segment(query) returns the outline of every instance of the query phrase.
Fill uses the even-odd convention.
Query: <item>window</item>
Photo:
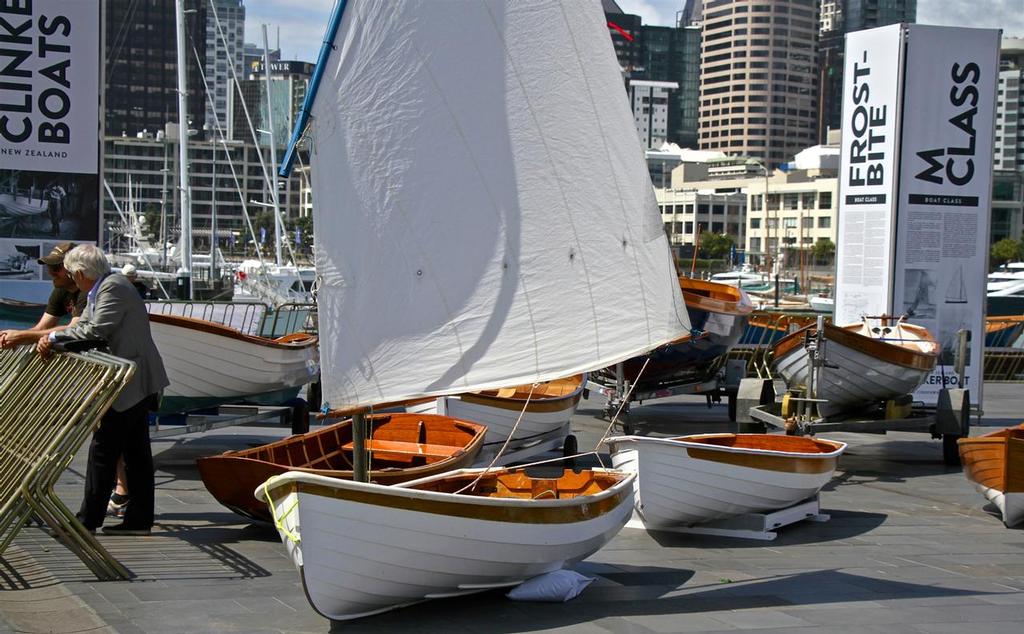
[[[807,216],[802,218],[801,227],[805,229],[810,229],[814,227],[814,218]]]
[[[818,228],[822,229],[826,229],[831,228],[831,216],[823,216],[818,218],[817,223]]]
[[[761,218],[757,217],[750,217],[749,220],[749,225],[751,229],[760,229],[761,225]]]
[[[805,192],[802,196],[802,209],[813,209],[815,206],[816,193],[812,192]]]
[[[818,202],[818,209],[832,209],[832,192],[820,192]]]
[[[783,227],[787,229],[793,229],[797,228],[797,218],[793,217],[787,217],[783,219]]]

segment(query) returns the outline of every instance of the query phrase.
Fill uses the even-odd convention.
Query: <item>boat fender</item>
[[[567,602],[577,596],[595,579],[570,570],[561,569],[534,577],[513,588],[506,596],[514,601]]]

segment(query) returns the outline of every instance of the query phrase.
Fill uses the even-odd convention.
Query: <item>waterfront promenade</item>
[[[597,579],[579,598],[564,604],[516,603],[498,592],[434,601],[370,618],[333,625],[337,632],[549,632],[614,633],[756,631],[760,632],[1017,633],[1024,630],[1024,529],[1005,529],[958,470],[942,465],[940,443],[918,433],[825,435],[850,443],[834,480],[821,494],[822,511],[832,516],[827,523],[802,522],[782,529],[774,542],[624,530],[607,546],[575,569]],[[204,489],[194,463],[196,457],[270,441],[288,431],[271,425],[232,428],[153,441],[157,475],[157,525],[151,537],[98,537],[137,577],[129,582],[97,582],[72,554],[38,528],[25,528],[0,562],[0,632],[90,632],[157,633],[208,632],[328,632],[332,624],[312,611],[304,597],[301,583],[274,531],[256,527],[218,505]],[[680,397],[633,407],[638,433],[660,435],[732,430],[722,405],[707,409],[702,398]],[[984,431],[1024,421],[1020,384],[986,385]],[[592,448],[608,423],[598,417],[602,402],[593,397],[582,404],[572,424],[581,448]],[[75,509],[81,496],[85,449],[60,480],[58,493]]]

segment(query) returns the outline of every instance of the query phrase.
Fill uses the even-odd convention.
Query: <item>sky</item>
[[[335,0],[304,0],[300,4],[294,0],[246,0],[246,41],[262,45],[261,25],[267,23],[271,49],[275,47],[278,30],[283,58],[315,62],[331,10]],[[1002,28],[1005,36],[1024,37],[1024,0],[918,0],[918,22],[924,24],[951,25],[990,28]],[[685,0],[616,0],[624,12],[641,15],[644,25],[674,25],[676,12],[682,9]]]

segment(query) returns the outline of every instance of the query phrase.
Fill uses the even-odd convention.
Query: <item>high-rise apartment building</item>
[[[629,81],[629,91],[630,101],[637,130],[645,149],[657,149],[666,141],[668,125],[668,95],[679,87],[675,82],[664,82],[633,79]]]
[[[214,122],[219,121],[222,126],[226,125],[228,118],[228,96],[232,88],[232,69],[239,79],[244,78],[244,66],[243,62],[245,10],[242,0],[210,0],[207,16],[206,35],[206,47],[207,55],[205,73],[210,95],[206,103],[206,122],[209,127],[215,128]]]
[[[703,20],[700,89],[700,148],[750,156],[761,160],[773,167],[785,162],[800,150],[816,143],[818,118],[817,64],[818,0],[706,0],[703,5]]]
[[[912,23],[916,21],[917,0],[821,0],[819,56],[821,103],[818,131],[820,142],[825,143],[828,130],[841,129],[841,119],[845,39],[847,33],[898,23]]]
[[[178,121],[176,24],[174,0],[106,0],[106,82],[105,93],[106,109],[105,124],[106,134],[133,136],[144,131],[152,133],[164,129],[165,123]],[[190,129],[202,130],[205,122],[206,106],[202,81],[197,69],[206,65],[206,31],[207,3],[199,0],[185,0],[186,43],[188,66],[188,118]],[[195,61],[197,53],[200,61],[198,67]]]
[[[1024,123],[1020,120],[1024,111],[1024,92],[1021,87],[1024,82],[1024,38],[1002,38],[1000,69],[998,81],[995,143],[994,150],[994,170],[1024,170]]]
[[[301,61],[278,60],[271,62],[271,84],[275,140],[278,146],[287,144],[298,114],[301,109],[315,64]],[[247,74],[246,79],[240,81],[242,100],[236,90],[229,98],[229,118],[231,138],[239,140],[252,140],[246,115],[247,110],[255,128],[261,130],[268,130],[268,101],[266,97],[266,84],[263,61],[256,61]],[[259,142],[265,146],[269,140],[263,134]]]
[[[643,40],[642,59],[643,66],[642,71],[633,75],[650,81],[672,82],[678,85],[677,89],[670,91],[668,95],[668,118],[666,139],[683,147],[696,148],[698,143],[699,82],[701,26],[685,26],[681,20],[677,27],[653,26],[642,25]]]

